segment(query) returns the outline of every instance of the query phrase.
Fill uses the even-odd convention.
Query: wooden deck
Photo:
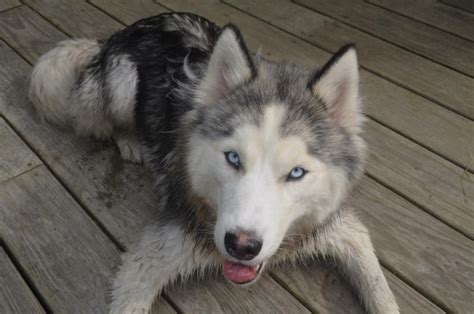
[[[69,37],[103,38],[140,18],[168,11],[188,11],[202,15],[222,25],[230,21],[239,25],[252,50],[260,49],[267,57],[309,65],[321,64],[345,42],[356,42],[359,49],[363,93],[368,117],[365,135],[371,149],[367,172],[353,198],[353,204],[369,228],[379,257],[403,313],[474,313],[474,91],[474,8],[471,0],[298,0],[294,1],[208,0],[193,1],[189,0],[0,0],[0,313],[101,313],[106,311],[109,284],[119,262],[119,256],[153,216],[157,198],[142,167],[122,162],[114,145],[76,137],[68,131],[55,128],[39,121],[26,97],[27,77],[35,60],[59,41]],[[271,313],[363,313],[362,309],[344,281],[330,267],[316,263],[269,273],[249,290],[232,287],[219,277],[196,281],[170,289],[158,303],[156,311],[166,313]]]

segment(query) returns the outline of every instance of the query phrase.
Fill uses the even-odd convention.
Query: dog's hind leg
[[[164,288],[179,278],[185,278],[197,271],[203,271],[211,265],[211,258],[203,253],[196,245],[196,241],[192,235],[186,235],[182,229],[176,226],[164,225],[166,226],[152,226],[147,228],[137,248],[129,253],[124,253],[123,264],[113,284],[112,301],[110,308],[110,313],[149,313],[156,298]]]
[[[343,275],[347,277],[358,293],[361,300],[369,313],[382,313],[386,314],[399,313],[399,309],[394,296],[391,291],[386,280],[374,251],[367,229],[352,212],[345,212],[331,224],[326,231],[319,234],[317,240],[316,247],[322,255],[329,259],[334,259],[338,265]]]

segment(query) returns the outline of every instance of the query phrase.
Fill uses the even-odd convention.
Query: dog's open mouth
[[[236,284],[246,284],[251,282],[257,279],[260,274],[260,272],[263,267],[263,263],[258,265],[253,266],[241,264],[236,262],[229,261],[225,259],[223,269],[224,275],[227,279]]]

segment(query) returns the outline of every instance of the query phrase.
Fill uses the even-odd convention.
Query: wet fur
[[[40,58],[31,75],[30,98],[41,116],[54,123],[71,126],[78,134],[95,136],[100,139],[114,138],[124,159],[139,162],[144,160],[154,175],[158,194],[158,222],[147,227],[140,242],[124,255],[123,264],[113,285],[111,313],[144,313],[149,311],[158,294],[172,282],[222,265],[226,252],[215,239],[221,235],[216,227],[230,224],[223,212],[215,210],[218,206],[211,183],[201,181],[207,166],[196,155],[210,153],[201,147],[237,137],[236,130],[257,129],[269,121],[279,127],[276,132],[282,140],[296,136],[305,143],[305,153],[328,177],[327,191],[310,205],[310,198],[302,206],[315,208],[300,214],[291,224],[273,232],[284,232],[283,239],[267,236],[272,245],[264,249],[266,267],[318,255],[337,261],[342,273],[346,275],[370,313],[398,313],[398,308],[375,255],[367,230],[350,209],[343,206],[346,196],[363,171],[365,145],[360,135],[363,118],[358,99],[358,76],[356,54],[353,46],[345,46],[321,69],[308,69],[295,65],[271,62],[249,52],[237,28],[231,25],[221,28],[206,19],[191,14],[171,13],[142,20],[115,34],[104,43],[82,39],[64,41]],[[259,223],[272,223],[262,217]],[[250,223],[242,217],[242,224]],[[226,177],[235,175],[226,171]]]

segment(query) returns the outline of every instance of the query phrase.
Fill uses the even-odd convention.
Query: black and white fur
[[[343,47],[321,69],[306,69],[300,66],[269,61],[248,51],[238,29],[230,24],[222,28],[199,16],[183,13],[169,13],[142,20],[115,34],[104,43],[82,39],[64,41],[40,58],[31,75],[30,98],[40,114],[51,122],[71,126],[79,134],[114,139],[124,159],[138,162],[144,160],[152,171],[160,197],[157,204],[157,222],[147,227],[140,242],[123,256],[123,264],[113,285],[112,313],[147,313],[161,291],[177,279],[218,267],[226,260],[252,266],[259,265],[259,273],[266,267],[317,255],[336,261],[358,293],[369,313],[399,313],[398,307],[377,260],[367,229],[344,203],[348,193],[363,171],[365,144],[360,136],[363,119],[359,102],[359,78],[356,49],[351,45]],[[241,229],[250,230],[262,240],[261,252],[250,261],[237,260],[224,248],[224,233]],[[227,150],[238,150],[243,166],[234,169],[226,161],[223,153]],[[297,165],[306,167],[307,173],[301,180],[290,180],[286,173]]]

